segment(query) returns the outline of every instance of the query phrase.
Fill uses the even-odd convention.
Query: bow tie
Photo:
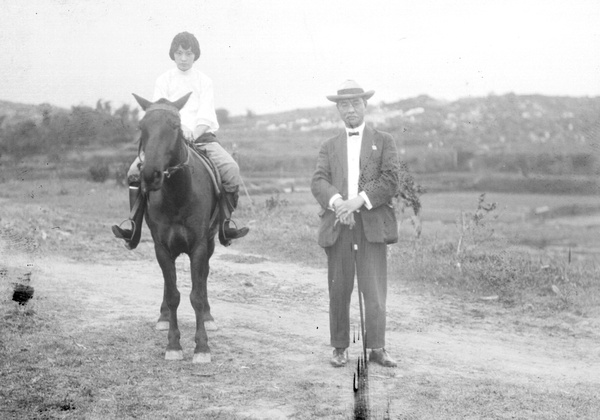
[[[359,132],[357,131],[355,132],[348,132],[348,135],[349,137],[354,136],[358,136],[359,134]]]

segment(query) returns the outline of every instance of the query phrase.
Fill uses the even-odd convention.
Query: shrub
[[[92,165],[89,169],[89,171],[92,181],[102,183],[108,178],[109,174],[109,168],[108,164],[104,162],[98,161]]]
[[[123,186],[127,186],[127,174],[129,169],[131,165],[131,161],[127,160],[124,160],[114,163],[113,167],[115,180],[117,185]]]
[[[265,204],[266,210],[271,211],[278,208],[287,206],[289,203],[289,201],[285,199],[281,199],[278,193],[276,196],[272,196],[268,199],[266,200]]]
[[[220,125],[224,125],[232,123],[231,122],[229,115],[229,111],[223,108],[219,108],[215,110],[217,118],[218,121]]]
[[[42,135],[38,124],[33,119],[27,119],[29,120],[22,121],[4,130],[2,142],[0,146],[2,151],[21,157],[41,152],[43,145],[41,139]]]

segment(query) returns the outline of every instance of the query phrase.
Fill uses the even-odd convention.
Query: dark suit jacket
[[[364,205],[360,210],[366,239],[370,242],[379,243],[395,243],[398,239],[398,229],[394,210],[392,206],[392,198],[396,193],[398,185],[398,158],[395,143],[390,134],[365,126],[361,145],[360,160],[359,191],[365,191],[373,207],[370,211]],[[320,150],[316,170],[311,181],[311,191],[321,206],[321,223],[318,236],[318,244],[323,247],[332,246],[337,239],[341,227],[339,223],[335,224],[335,212],[328,208],[330,198],[337,193],[341,194],[345,201],[348,197],[347,136],[344,129],[340,134],[324,142]]]

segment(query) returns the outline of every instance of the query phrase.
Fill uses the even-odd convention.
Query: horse
[[[208,301],[207,282],[209,271],[209,261],[215,249],[215,235],[218,230],[218,186],[214,184],[209,168],[202,162],[201,158],[185,140],[181,127],[179,112],[189,98],[191,92],[173,103],[163,98],[153,103],[134,94],[136,100],[145,113],[139,124],[141,133],[139,141],[139,152],[144,154],[140,170],[142,194],[146,201],[145,218],[153,239],[156,257],[164,278],[164,293],[156,328],[160,330],[168,329],[168,343],[165,354],[165,360],[182,360],[183,356],[178,325],[177,312],[180,301],[180,294],[177,288],[177,276],[175,262],[178,256],[185,253],[189,256],[192,285],[190,300],[196,316],[195,350],[192,363],[210,363],[211,356],[206,329],[216,329]]]

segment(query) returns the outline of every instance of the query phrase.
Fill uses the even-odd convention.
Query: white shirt
[[[370,210],[372,206],[368,197],[364,191],[359,191],[358,182],[359,184],[360,166],[360,161],[361,145],[365,124],[364,122],[359,127],[353,128],[346,127],[347,149],[348,184],[348,199],[352,199],[360,195],[365,201],[365,207]],[[333,204],[337,199],[343,197],[339,194],[335,194],[329,201],[329,206],[333,209]],[[354,133],[358,132],[358,135],[349,135],[350,132]]]
[[[212,80],[203,73],[193,67],[184,72],[176,68],[170,69],[156,79],[153,101],[163,98],[173,102],[190,92],[193,92],[185,105],[180,111],[181,119],[181,124],[192,131],[199,125],[205,125],[209,127],[207,132],[215,132],[219,127],[216,115],[214,103],[214,92]]]
[[[348,178],[348,199],[355,198],[358,194],[358,185],[360,166],[360,155],[362,138],[364,127],[364,123],[360,126],[353,129],[346,127],[347,139],[347,156]],[[359,133],[356,135],[350,136],[350,133]]]

